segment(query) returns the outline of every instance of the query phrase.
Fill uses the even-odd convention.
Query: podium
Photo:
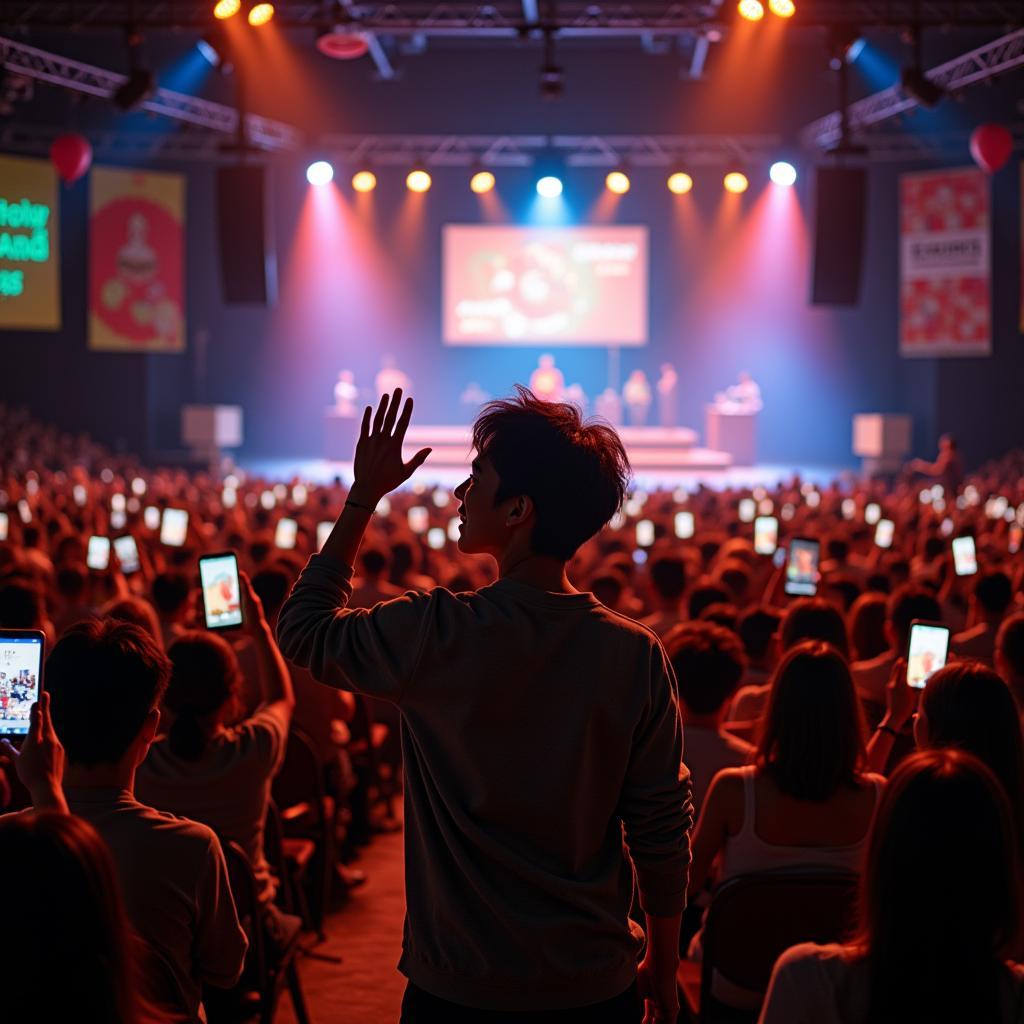
[[[732,412],[724,411],[716,405],[708,404],[705,413],[705,444],[708,448],[729,454],[736,465],[753,466],[756,461],[756,444],[757,413]]]

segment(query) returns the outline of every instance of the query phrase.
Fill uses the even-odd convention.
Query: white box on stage
[[[864,460],[864,469],[866,473],[894,472],[900,468],[905,457],[911,450],[913,425],[911,416],[900,414],[873,413],[869,414],[856,414],[853,419],[853,453]]]
[[[187,405],[182,407],[181,416],[181,431],[183,443],[195,451],[204,454],[215,452],[223,448],[236,448],[243,444],[243,412],[241,406],[231,405]]]
[[[710,404],[706,406],[705,431],[705,445],[712,450],[724,452],[730,455],[734,464],[744,466],[754,465],[756,461],[757,435],[757,413],[743,412],[732,413],[724,411],[716,405]]]

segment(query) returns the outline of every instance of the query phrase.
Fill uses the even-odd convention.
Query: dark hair
[[[843,611],[848,612],[862,592],[862,588],[860,584],[853,576],[840,572],[828,574],[824,582],[824,588],[832,594],[836,595],[841,603]]]
[[[362,547],[359,553],[360,566],[371,576],[379,576],[387,572],[389,559],[387,551],[382,547],[370,544]]]
[[[825,544],[826,558],[840,562],[844,561],[848,558],[850,549],[848,541],[843,537],[836,536],[828,539]]]
[[[262,568],[253,574],[251,581],[253,587],[263,606],[267,618],[273,620],[280,610],[289,592],[291,581],[289,574],[282,566],[275,564]]]
[[[610,608],[615,608],[626,586],[626,581],[617,570],[606,568],[590,579],[590,588],[599,602]]]
[[[1000,570],[981,575],[974,586],[974,595],[978,603],[987,614],[993,617],[1000,617],[1008,610],[1013,598],[1013,592],[1012,583],[1008,575]]]
[[[0,962],[9,981],[4,992],[5,1017],[13,1021],[101,1021],[113,1024],[134,1024],[139,1018],[137,941],[129,929],[120,894],[120,888],[109,850],[92,825],[79,817],[51,812],[5,816],[0,821],[0,876],[8,880],[4,897],[6,927],[0,933]]]
[[[87,766],[118,763],[138,735],[148,714],[159,704],[170,673],[170,662],[151,636],[141,627],[122,621],[109,619],[84,621],[69,628],[52,650],[45,667],[45,687],[51,694],[54,726],[70,762]]]
[[[1024,865],[1024,745],[1022,741],[1020,721],[1013,697],[1006,683],[993,671],[981,663],[968,661],[952,663],[937,671],[929,680],[922,699],[922,707],[927,720],[929,746],[950,746],[962,749],[975,756],[989,768],[1004,787],[1008,798]]]
[[[867,1021],[880,1024],[994,1024],[1005,1019],[1000,999],[1010,979],[1002,958],[1007,944],[1016,936],[1019,920],[1018,874],[1013,851],[1012,828],[1006,796],[990,771],[973,756],[954,749],[936,749],[912,754],[893,772],[883,793],[872,829],[860,886],[860,931],[855,944],[867,966]],[[949,898],[958,887],[963,888],[964,898]]]
[[[158,620],[152,605],[141,598],[132,596],[117,599],[106,605],[102,611],[101,616],[132,623],[146,630],[158,644],[163,644]]]
[[[191,631],[180,636],[170,647],[168,653],[172,667],[170,680],[163,703],[175,716],[167,737],[173,755],[187,761],[198,760],[206,748],[208,738],[203,719],[220,709],[235,697],[240,685],[240,672],[235,652],[223,638],[209,632]]]
[[[33,584],[25,582],[8,582],[0,588],[0,628],[15,629],[30,629],[39,627],[43,617],[42,595]]]
[[[666,600],[674,600],[680,598],[684,592],[686,585],[686,563],[682,557],[672,554],[661,554],[649,563],[649,574],[652,586],[659,596]]]
[[[887,602],[884,594],[869,592],[859,596],[848,612],[848,630],[852,649],[851,654],[852,660],[866,660],[874,658],[887,651],[889,647],[885,634],[884,627],[887,615]]]
[[[628,458],[616,431],[609,425],[594,421],[584,423],[578,408],[572,404],[541,401],[528,389],[517,384],[515,397],[487,403],[473,426],[473,444],[478,453],[492,463],[500,481],[495,497],[496,505],[519,495],[529,496],[535,508],[535,523],[531,536],[532,552],[568,561],[578,548],[609,521],[623,502],[630,473]]]
[[[55,577],[55,584],[57,593],[66,599],[77,599],[84,593],[87,581],[87,571],[81,566],[76,564],[62,565],[57,571]]]
[[[821,801],[831,796],[842,786],[856,787],[865,761],[865,748],[863,716],[846,659],[834,647],[819,641],[806,641],[792,648],[779,665],[773,677],[757,751],[757,764],[776,784],[782,792],[797,799]]]
[[[906,648],[909,636],[911,622],[918,619],[928,621],[941,621],[941,608],[933,592],[921,585],[909,583],[901,586],[890,596],[888,606],[888,619],[892,626],[897,643],[897,650],[902,651]]]
[[[754,606],[741,613],[737,625],[737,630],[742,641],[746,655],[751,659],[761,659],[768,654],[772,639],[780,626],[781,616],[765,606]]]
[[[687,604],[688,617],[692,620],[698,619],[702,611],[710,605],[720,603],[728,603],[731,596],[726,588],[705,575],[697,581],[689,596]]]
[[[840,612],[822,598],[800,598],[792,603],[783,615],[779,630],[781,651],[785,652],[804,640],[818,640],[831,645],[845,658],[849,659],[849,649],[845,623]]]
[[[191,582],[189,576],[183,571],[168,570],[157,575],[153,581],[151,591],[153,603],[160,614],[170,615],[180,610],[187,600],[191,591]]]
[[[717,602],[703,608],[697,621],[714,623],[735,633],[738,619],[738,610],[735,605],[723,602]]]
[[[751,575],[745,567],[735,561],[731,561],[722,566],[717,575],[718,582],[730,592],[730,601],[741,606],[746,605],[751,584]]]
[[[1011,671],[1019,678],[1024,676],[1024,613],[1019,613],[1005,619],[998,632],[996,642],[996,650],[1002,655]]]
[[[665,638],[664,645],[677,677],[679,698],[695,714],[710,714],[718,711],[735,691],[745,671],[746,660],[739,638],[728,629],[710,622],[695,622],[675,626]]]

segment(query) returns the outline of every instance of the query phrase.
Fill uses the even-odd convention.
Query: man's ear
[[[534,508],[532,499],[525,495],[520,495],[513,499],[506,514],[506,526],[514,526],[521,525],[529,520],[533,514]]]
[[[161,717],[160,709],[154,707],[147,715],[143,725],[142,735],[147,744],[151,744],[157,734]]]

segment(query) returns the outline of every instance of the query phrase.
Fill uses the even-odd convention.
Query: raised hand
[[[392,396],[383,395],[371,422],[372,409],[368,405],[364,412],[354,460],[354,482],[350,492],[352,500],[373,509],[382,497],[405,482],[426,459],[432,449],[421,449],[407,463],[403,461],[402,447],[413,409],[413,400],[409,397],[401,408],[402,390],[397,388]]]
[[[13,764],[19,778],[30,794],[35,810],[67,810],[62,788],[65,755],[64,750],[55,732],[50,715],[50,695],[44,690],[31,708],[29,729],[19,752],[6,738],[1,741],[3,752]]]

